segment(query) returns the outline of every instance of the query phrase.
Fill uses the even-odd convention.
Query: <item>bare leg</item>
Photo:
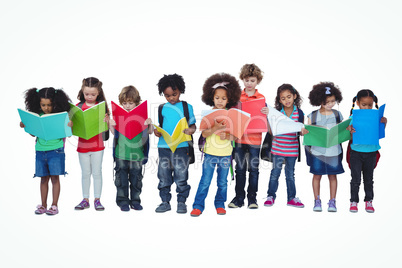
[[[55,176],[51,176],[52,186],[53,186],[52,190],[53,200],[52,206],[53,205],[57,206],[60,193],[60,184],[59,175],[53,175]]]
[[[312,183],[314,196],[315,200],[319,199],[320,191],[320,183],[322,176],[323,175],[313,175],[313,178]]]
[[[336,198],[337,188],[337,175],[328,175],[330,188],[330,199],[332,199]]]
[[[48,184],[50,177],[48,176],[44,176],[46,177],[41,177],[40,187],[41,199],[42,204],[41,205],[46,208],[47,208],[47,204],[48,188]]]

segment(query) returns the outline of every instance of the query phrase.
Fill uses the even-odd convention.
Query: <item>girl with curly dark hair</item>
[[[225,202],[227,198],[227,176],[229,172],[233,147],[232,142],[236,137],[223,131],[228,123],[224,120],[219,122],[215,119],[215,123],[209,128],[203,130],[201,135],[206,139],[203,150],[205,154],[202,174],[193,205],[191,216],[199,216],[203,211],[205,207],[205,200],[207,196],[210,184],[214,174],[215,166],[217,166],[217,183],[218,187],[214,203],[218,215],[222,215],[226,214],[225,206]],[[208,78],[204,83],[203,90],[202,101],[206,104],[213,107],[213,109],[227,109],[237,104],[240,98],[241,93],[241,89],[235,77],[225,73],[217,73]]]
[[[58,201],[60,193],[60,186],[59,175],[65,175],[65,164],[64,141],[63,139],[47,140],[37,137],[35,146],[36,152],[36,163],[35,176],[41,177],[40,189],[41,197],[41,204],[37,206],[35,214],[43,214],[54,215],[58,214]],[[69,98],[63,90],[50,87],[40,89],[32,88],[26,91],[25,96],[25,104],[28,111],[36,113],[40,115],[62,112],[70,110]],[[49,187],[48,184],[50,179],[52,183],[52,193],[53,199],[51,207],[47,210],[47,199]],[[21,121],[20,125],[23,129],[25,126]],[[71,120],[67,125],[71,127]]]
[[[310,167],[310,171],[313,175],[313,181],[312,181],[315,203],[313,210],[318,212],[322,211],[320,196],[320,184],[322,175],[328,175],[330,187],[330,198],[328,210],[330,212],[337,212],[336,206],[337,178],[337,174],[345,173],[342,164],[342,148],[340,144],[328,148],[313,146],[306,146],[307,163]],[[342,101],[342,94],[339,88],[331,82],[322,82],[315,85],[309,94],[309,99],[312,106],[320,106],[320,109],[315,111],[308,115],[308,124],[322,126],[330,128],[340,123],[343,119],[342,114],[337,110],[333,109],[334,106]],[[302,129],[303,134],[307,134],[308,130]]]

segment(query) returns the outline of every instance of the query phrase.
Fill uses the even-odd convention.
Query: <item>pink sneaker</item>
[[[372,203],[372,201],[366,201],[365,204],[365,208],[366,212],[370,213],[374,213],[375,210],[374,209]]]
[[[269,207],[274,205],[274,201],[275,202],[273,197],[272,196],[268,196],[266,201],[264,202],[264,206],[268,206]]]
[[[294,198],[288,202],[287,203],[288,206],[291,206],[299,208],[303,208],[304,206],[303,202],[302,204],[300,200],[300,199],[296,197],[297,198]]]
[[[350,212],[356,213],[357,211],[358,213],[358,206],[357,208],[358,203],[356,202],[351,202],[350,205]]]

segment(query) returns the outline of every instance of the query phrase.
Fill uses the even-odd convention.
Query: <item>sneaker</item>
[[[294,198],[286,203],[288,204],[286,205],[299,208],[304,208],[304,204],[300,201],[300,199],[296,197],[297,198]]]
[[[193,209],[190,214],[192,217],[197,217],[201,215],[202,214],[201,210],[197,209]]]
[[[351,202],[350,205],[350,212],[356,213],[357,211],[358,213],[358,206],[357,208],[358,203],[356,202]]]
[[[88,201],[85,200],[87,199],[83,199],[75,208],[75,210],[83,210],[89,208],[90,206]]]
[[[244,204],[244,202],[243,201],[239,201],[239,200],[236,196],[228,205],[229,208],[239,208],[243,206]]]
[[[128,204],[124,204],[120,207],[121,211],[127,212],[130,211],[130,208]]]
[[[226,214],[226,210],[223,208],[217,208],[216,210],[218,215],[225,215]]]
[[[46,214],[49,215],[55,215],[59,213],[57,206],[53,205],[52,205],[49,210],[46,211]]]
[[[322,210],[321,201],[320,199],[316,199],[314,205],[313,211],[317,212],[321,212]]]
[[[41,205],[37,205],[35,212],[35,214],[40,215],[46,213],[47,209]]]
[[[269,207],[274,205],[274,198],[272,196],[268,196],[266,201],[264,202],[264,206],[268,206]]]
[[[251,199],[253,200],[249,200],[248,204],[248,208],[251,209],[258,209],[258,205],[255,199]]]
[[[159,213],[163,213],[167,211],[170,211],[171,210],[171,206],[170,206],[169,202],[163,202],[156,208],[155,212]]]
[[[135,203],[130,205],[131,209],[136,210],[143,210],[143,208],[139,203]]]
[[[336,201],[334,197],[333,199],[329,200],[328,204],[329,208],[328,206],[328,212],[337,212],[336,203]]]
[[[180,214],[184,214],[187,213],[187,207],[185,203],[183,202],[178,202],[177,206],[177,210],[176,212]]]
[[[375,210],[374,209],[372,203],[372,201],[366,201],[365,204],[365,208],[366,212],[370,213],[374,213]]]
[[[105,209],[102,204],[101,204],[99,199],[96,199],[94,202],[94,204],[95,210],[99,211],[103,211]]]

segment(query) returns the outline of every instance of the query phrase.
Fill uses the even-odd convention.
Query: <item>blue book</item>
[[[39,116],[38,114],[20,109],[18,109],[19,114],[22,122],[25,126],[25,131],[30,134],[45,140],[51,140],[64,138],[72,135],[71,127],[66,126],[70,120],[67,112],[56,113],[46,114]]]
[[[385,138],[385,124],[379,122],[384,115],[385,103],[378,110],[372,109],[363,109],[353,110],[353,127],[356,131],[353,135],[353,144],[375,145],[379,145],[379,139]]]

